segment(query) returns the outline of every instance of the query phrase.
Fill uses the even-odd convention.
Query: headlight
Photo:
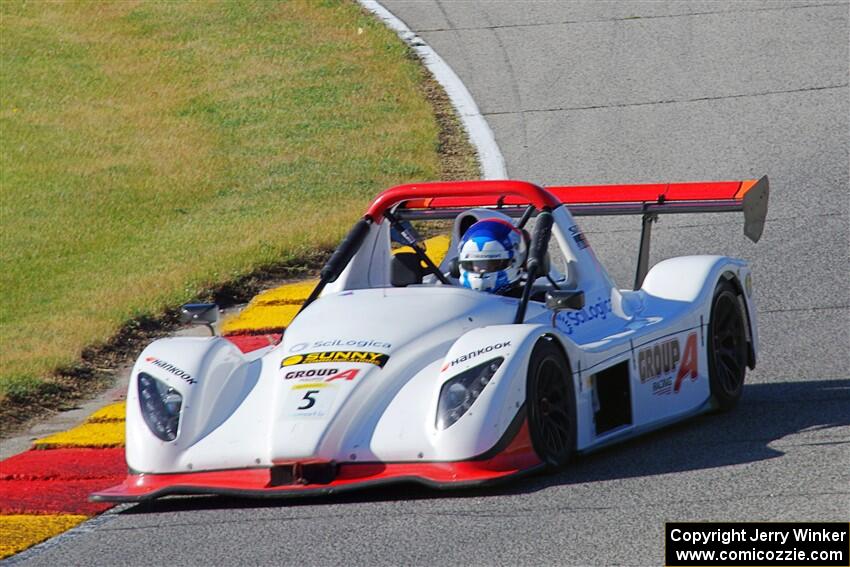
[[[453,424],[468,411],[500,366],[505,358],[499,357],[474,367],[456,376],[445,383],[440,392],[436,423],[437,429],[445,429]]]
[[[139,373],[138,378],[138,390],[141,412],[144,419],[149,428],[156,436],[165,441],[173,441],[177,436],[181,406],[182,406],[182,396],[174,388],[146,373]]]

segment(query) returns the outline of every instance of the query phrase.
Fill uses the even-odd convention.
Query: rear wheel
[[[575,451],[576,433],[576,410],[574,388],[570,369],[562,352],[552,338],[544,337],[535,346],[530,359],[527,378],[527,402],[530,434],[533,446],[539,458],[550,467],[560,467],[567,463]]]
[[[727,281],[722,281],[716,288],[712,304],[708,331],[709,341],[708,359],[709,365],[709,381],[711,393],[721,411],[728,411],[736,405],[742,394],[746,369],[748,348],[746,340],[745,322],[734,286]]]

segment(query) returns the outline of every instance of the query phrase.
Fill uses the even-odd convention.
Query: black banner
[[[749,523],[689,523],[681,522],[665,524],[665,564],[670,567],[734,566],[747,567],[751,566],[766,567],[778,566],[821,567],[850,567],[850,524],[835,522],[807,523],[773,522]]]

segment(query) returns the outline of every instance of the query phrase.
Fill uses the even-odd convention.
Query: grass
[[[85,347],[105,341],[128,320],[175,306],[218,282],[231,280],[264,266],[297,259],[312,249],[333,247],[379,189],[399,183],[439,177],[438,128],[431,108],[420,91],[424,73],[394,34],[349,2],[14,2],[0,2],[0,287],[0,401],[49,387],[51,372],[78,359]]]

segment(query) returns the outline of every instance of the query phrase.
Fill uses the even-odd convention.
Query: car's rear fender
[[[722,278],[730,281],[738,292],[747,322],[749,353],[749,366],[754,369],[759,345],[759,339],[751,271],[747,261],[723,256],[700,255],[671,258],[658,263],[648,272],[641,290],[647,295],[643,298],[647,303],[658,300],[678,301],[698,306],[705,325],[709,323],[711,304],[715,288]]]

